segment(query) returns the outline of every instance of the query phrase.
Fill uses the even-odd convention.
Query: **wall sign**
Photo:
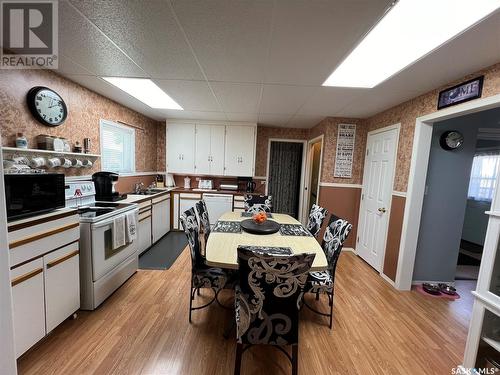
[[[437,109],[440,109],[465,102],[473,99],[480,98],[482,94],[482,91],[484,76],[481,76],[468,81],[444,90],[439,93],[438,100],[438,104]]]
[[[336,154],[334,173],[334,177],[343,178],[351,178],[352,174],[353,158],[355,142],[356,125],[352,124],[339,124],[338,128],[338,132]]]

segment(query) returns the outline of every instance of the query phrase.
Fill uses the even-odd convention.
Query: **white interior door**
[[[393,185],[395,162],[396,158],[399,129],[395,128],[389,130],[368,134],[367,147],[364,170],[362,197],[358,227],[358,240],[356,250],[357,254],[378,271],[381,272],[384,256]]]

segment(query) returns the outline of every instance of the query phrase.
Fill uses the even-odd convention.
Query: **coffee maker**
[[[92,179],[94,183],[96,191],[96,201],[116,201],[121,200],[126,198],[128,196],[125,194],[121,194],[115,190],[115,184],[117,183],[119,176],[117,173],[111,172],[97,172],[92,175]]]

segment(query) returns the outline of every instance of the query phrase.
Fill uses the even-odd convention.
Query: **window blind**
[[[102,170],[114,172],[135,172],[135,129],[128,127],[106,120],[100,120],[101,161],[102,165]]]

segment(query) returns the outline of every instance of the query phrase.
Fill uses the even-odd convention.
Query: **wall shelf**
[[[24,149],[13,147],[2,147],[2,151],[4,155],[4,160],[6,155],[32,156],[55,157],[62,157],[81,158],[95,160],[102,156],[99,154],[90,154],[70,152],[62,152],[49,150],[33,149]]]

